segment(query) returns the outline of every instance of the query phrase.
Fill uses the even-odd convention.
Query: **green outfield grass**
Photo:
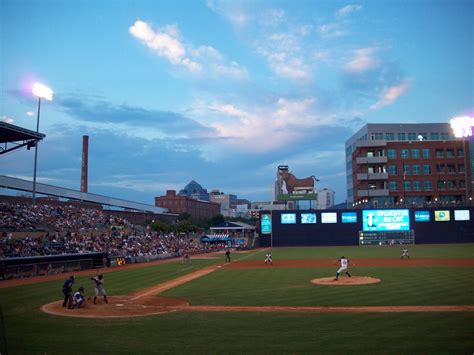
[[[241,313],[237,312],[193,313],[178,312],[147,317],[110,319],[83,319],[54,316],[42,313],[39,309],[41,305],[60,299],[62,280],[23,286],[0,289],[0,298],[9,354],[33,353],[42,354],[87,353],[175,353],[207,354],[218,353],[322,353],[453,354],[472,354],[474,350],[474,312],[450,313],[369,313],[365,314],[337,313],[331,314],[309,313]],[[354,274],[381,278],[382,283],[362,286],[320,286],[309,283],[312,278],[333,276],[336,268],[260,269],[222,269],[167,291],[163,295],[183,298],[196,305],[291,305],[295,306],[426,305],[447,305],[474,304],[474,284],[471,267],[418,267],[353,267]],[[182,275],[224,260],[223,255],[217,259],[194,259],[192,268],[177,262],[138,269],[122,270],[105,274],[106,288],[109,294],[126,294]],[[273,253],[275,259],[335,258],[344,255],[351,258],[400,258],[400,247],[328,247],[324,248],[274,248]],[[474,244],[409,246],[412,257],[429,258],[473,258]],[[262,259],[263,251],[246,254],[233,253],[231,258]],[[87,277],[77,277],[76,286],[85,285],[87,294],[91,294],[92,283]],[[5,344],[0,333],[0,353],[5,354]]]

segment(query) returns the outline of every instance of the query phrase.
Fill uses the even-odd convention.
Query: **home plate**
[[[121,307],[125,305],[123,304],[116,304],[117,307]]]

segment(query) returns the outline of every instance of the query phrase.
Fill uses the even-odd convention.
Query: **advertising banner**
[[[271,215],[267,214],[262,214],[261,219],[261,233],[264,234],[271,234],[272,232],[272,226]]]
[[[381,209],[379,210],[362,210],[363,226],[363,231],[405,231],[410,230],[409,209]]]

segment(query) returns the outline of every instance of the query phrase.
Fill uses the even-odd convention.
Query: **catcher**
[[[100,274],[90,279],[94,281],[95,287],[94,286],[95,295],[93,301],[94,304],[96,304],[97,295],[98,296],[103,296],[104,298],[105,303],[108,303],[106,290],[104,289],[103,284],[104,283],[103,276],[104,275]]]
[[[79,287],[78,291],[74,294],[74,307],[77,308],[81,308],[81,307],[85,301],[84,290],[84,288],[83,287]]]

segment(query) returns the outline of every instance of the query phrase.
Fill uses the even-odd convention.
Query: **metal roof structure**
[[[29,149],[35,146],[37,142],[45,138],[47,135],[37,132],[33,131],[17,126],[4,122],[0,121],[0,155],[7,153],[25,146]]]
[[[105,196],[96,194],[82,192],[77,190],[69,189],[41,183],[36,183],[36,191],[40,194],[79,201],[90,202],[108,206],[118,207],[130,210],[149,212],[160,214],[166,213],[169,210],[156,206],[120,199]],[[33,182],[26,180],[0,175],[0,188],[7,188],[20,191],[26,191],[31,192],[33,187]]]

